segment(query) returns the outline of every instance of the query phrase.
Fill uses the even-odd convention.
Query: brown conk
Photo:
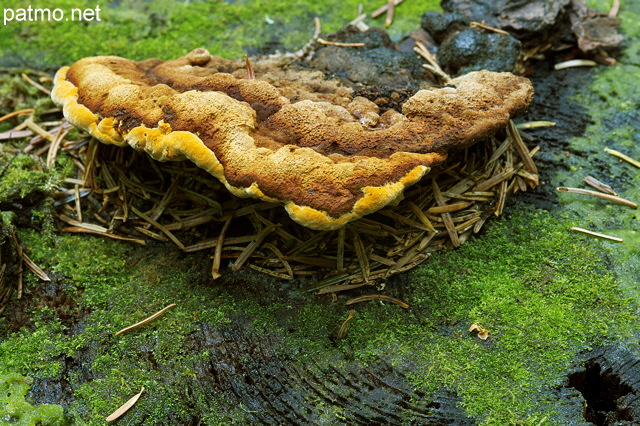
[[[126,145],[145,151],[159,161],[189,159],[216,177],[235,195],[283,203],[290,216],[298,223],[313,229],[335,229],[398,200],[406,187],[417,182],[434,166],[443,162],[451,150],[463,148],[503,128],[511,118],[524,112],[534,94],[529,80],[508,73],[474,72],[455,79],[445,87],[420,90],[402,104],[401,112],[391,109],[381,112],[377,104],[365,98],[352,96],[352,90],[313,72],[270,71],[254,66],[258,79],[247,79],[244,63],[211,56],[205,49],[196,49],[184,57],[165,62],[153,59],[138,62],[107,56],[84,58],[56,73],[52,99],[62,107],[69,122],[107,144]]]

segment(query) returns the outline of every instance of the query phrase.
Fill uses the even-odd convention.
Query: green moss
[[[636,202],[640,202],[640,170],[603,151],[608,147],[622,152],[636,159],[640,159],[640,135],[636,130],[640,117],[640,88],[637,83],[640,77],[640,3],[632,2],[619,14],[624,34],[624,51],[619,56],[617,65],[609,67],[599,67],[592,71],[593,79],[574,99],[585,107],[591,122],[582,137],[573,138],[569,142],[576,155],[571,155],[571,171],[557,171],[552,181],[554,185],[563,186],[585,187],[583,180],[587,175],[591,175],[612,186],[622,197]],[[619,278],[621,287],[629,297],[640,297],[640,291],[637,287],[637,278],[640,274],[640,237],[637,224],[640,217],[637,210],[589,197],[565,193],[558,196],[562,206],[562,216],[568,218],[572,225],[622,238],[624,243],[613,243],[602,241],[597,244],[607,249],[616,261],[611,264]],[[601,10],[607,10],[609,2],[598,1]]]
[[[0,424],[12,424],[26,426],[44,425],[55,426],[69,424],[64,416],[62,407],[58,405],[48,404],[43,404],[35,406],[29,403],[26,398],[32,379],[13,373],[4,373],[0,375]]]
[[[195,365],[208,354],[189,351],[187,342],[200,323],[215,325],[241,312],[253,319],[255,330],[284,335],[283,353],[301,363],[312,358],[322,364],[336,362],[335,351],[340,350],[345,358],[368,362],[382,356],[406,371],[415,387],[426,394],[445,388],[456,390],[469,414],[494,425],[554,418],[559,403],[549,391],[560,384],[576,353],[596,343],[629,339],[637,322],[626,300],[620,298],[615,278],[599,251],[571,235],[548,214],[523,209],[507,219],[491,225],[486,235],[472,240],[459,250],[434,256],[414,277],[410,311],[377,302],[363,305],[350,324],[348,336],[335,347],[330,340],[341,324],[344,305],[317,304],[311,296],[296,301],[279,298],[265,305],[261,297],[243,294],[241,307],[223,286],[207,287],[206,257],[178,257],[170,246],[154,252],[113,241],[84,236],[60,235],[55,246],[41,246],[37,232],[23,231],[19,234],[34,261],[57,278],[57,287],[78,298],[80,306],[90,310],[72,334],[59,320],[54,308],[38,309],[32,328],[22,330],[0,343],[0,367],[43,378],[59,376],[64,358],[89,364],[93,379],[89,382],[78,372],[70,372],[67,379],[74,386],[76,399],[70,406],[70,415],[85,424],[97,424],[143,386],[148,390],[128,416],[128,422],[164,422],[196,415],[217,422],[241,415],[222,400],[202,393],[201,387],[191,385],[198,374]],[[114,332],[173,302],[179,304],[153,323],[115,338]],[[490,341],[483,342],[468,333],[468,327],[475,321],[490,331]],[[35,279],[28,279],[27,287],[35,285]],[[337,414],[327,407],[329,417]]]
[[[11,158],[5,153],[3,161],[9,162],[11,167],[7,167],[4,174],[0,175],[0,202],[9,202],[15,199],[23,199],[35,191],[44,192],[48,179],[47,174],[43,169],[41,164],[35,158],[25,155],[21,155]]]
[[[93,379],[89,384],[79,371],[70,371],[66,379],[74,386],[76,397],[69,410],[74,419],[84,424],[102,424],[105,417],[144,386],[147,390],[136,413],[128,417],[135,423],[143,420],[157,424],[172,418],[182,419],[190,417],[194,406],[199,406],[201,415],[210,419],[217,418],[215,398],[200,394],[188,385],[195,376],[195,363],[207,354],[188,351],[188,337],[195,332],[198,323],[203,322],[212,325],[226,320],[235,306],[234,301],[217,290],[200,284],[209,272],[192,258],[187,262],[175,262],[175,252],[156,253],[149,258],[141,248],[132,258],[129,244],[90,237],[61,234],[53,245],[41,245],[39,233],[28,230],[20,232],[21,242],[30,249],[29,256],[55,279],[56,291],[63,292],[78,303],[74,310],[65,311],[66,316],[79,316],[71,330],[58,319],[60,307],[40,307],[31,314],[34,323],[0,342],[0,370],[16,371],[44,379],[59,379],[63,369],[63,362],[71,360],[90,368]],[[147,326],[116,337],[115,332],[146,317],[170,303],[178,303],[162,317]],[[26,289],[36,286],[36,279],[27,278]]]
[[[378,301],[360,305],[344,340],[332,342],[348,310],[342,303],[318,303],[314,296],[292,297],[271,290],[280,285],[247,271],[210,283],[207,255],[182,255],[166,244],[147,248],[89,236],[57,235],[51,245],[33,230],[22,230],[19,235],[31,258],[54,278],[53,288],[74,302],[64,314],[74,320],[62,321],[58,305],[32,306],[31,321],[17,333],[6,335],[7,318],[0,319],[0,371],[12,371],[41,380],[60,380],[63,370],[76,395],[68,412],[78,424],[104,424],[104,418],[144,386],[148,390],[123,420],[129,423],[165,424],[194,416],[212,424],[243,420],[242,407],[233,407],[219,395],[204,392],[197,384],[197,363],[210,355],[190,349],[200,325],[214,326],[244,314],[257,331],[282,336],[282,352],[293,362],[338,366],[353,360],[367,362],[382,357],[409,376],[413,385],[427,396],[444,388],[458,393],[468,414],[489,424],[557,424],[563,402],[551,390],[562,382],[576,353],[592,345],[614,341],[637,343],[636,306],[622,297],[639,298],[636,279],[640,270],[636,211],[588,199],[576,208],[568,194],[561,194],[562,214],[553,216],[526,208],[490,226],[487,234],[471,240],[459,251],[434,255],[413,277],[408,311]],[[272,48],[295,49],[306,43],[313,31],[313,16],[320,16],[325,34],[338,29],[354,17],[358,1],[285,3],[237,1],[232,2],[176,1],[136,2],[126,0],[103,5],[102,22],[16,22],[0,27],[0,63],[53,69],[84,56],[111,54],[138,59],[155,56],[166,59],[178,56],[200,45],[215,53],[231,58]],[[620,17],[627,32],[627,47],[617,67],[602,69],[578,99],[587,106],[594,122],[584,137],[571,141],[576,152],[584,152],[585,161],[572,163],[574,173],[556,176],[555,181],[578,182],[593,160],[612,161],[602,150],[607,145],[640,158],[638,135],[632,131],[638,118],[638,5],[628,3]],[[56,181],[29,156],[18,155],[0,179],[0,194],[18,198],[51,188]],[[0,109],[7,111],[30,106],[37,91],[16,74],[0,78]],[[391,33],[396,40],[418,25],[423,10],[438,8],[437,1],[404,3],[398,7]],[[625,244],[617,245],[568,234],[567,228],[584,222],[624,236]],[[638,171],[617,162],[612,169],[623,196],[638,200]],[[151,324],[116,337],[114,333],[171,303],[178,305]],[[95,3],[67,0],[39,3],[37,7],[94,8]],[[491,338],[484,343],[466,331],[474,321],[489,330]],[[35,291],[41,283],[29,272],[25,275],[25,291]],[[325,406],[327,422],[343,415],[338,408]],[[70,162],[62,155],[57,174],[64,177]],[[65,370],[68,363],[82,364],[85,369]],[[33,214],[45,218],[48,213],[41,209]],[[0,132],[16,123],[1,123]],[[240,285],[258,289],[253,294]],[[384,16],[372,23],[382,26]]]
[[[40,227],[48,242],[50,242],[56,229],[54,222],[55,213],[53,195],[65,177],[72,175],[74,164],[66,154],[59,154],[56,166],[47,170],[41,158],[20,153],[14,153],[0,147],[0,205],[5,203],[11,208],[18,206],[23,213],[16,218],[23,223],[29,219],[32,226]]]
[[[322,20],[324,32],[332,32],[342,27],[355,17],[359,2],[355,0],[337,2],[297,1],[293,8],[291,2],[251,1],[178,2],[171,0],[141,2],[123,0],[114,5],[110,3],[100,5],[100,21],[41,21],[23,22],[11,21],[0,27],[0,50],[4,52],[4,63],[17,65],[27,63],[34,67],[50,69],[68,64],[82,57],[100,55],[117,55],[139,60],[149,57],[168,59],[183,55],[196,47],[206,47],[214,54],[232,58],[269,49],[296,50],[308,41],[314,30],[313,18],[317,16]],[[390,30],[396,40],[419,26],[421,13],[428,9],[439,9],[437,0],[413,4],[402,4],[397,8],[394,23]],[[37,7],[63,10],[69,18],[71,9],[95,9],[96,3],[89,0],[42,1]],[[30,2],[19,1],[13,9],[28,8]],[[383,25],[384,16],[370,23],[376,26]]]
[[[637,321],[628,301],[620,298],[615,278],[596,249],[579,241],[547,214],[521,211],[491,226],[486,236],[471,241],[456,251],[434,255],[426,265],[416,272],[410,312],[403,312],[395,306],[371,306],[358,314],[351,324],[345,348],[352,348],[355,356],[366,361],[387,353],[401,369],[410,358],[411,369],[407,372],[418,389],[428,393],[444,388],[454,390],[462,399],[468,414],[490,424],[510,424],[527,420],[552,419],[560,402],[549,408],[550,391],[562,382],[576,354],[592,345],[627,338],[637,331],[631,324]],[[467,331],[474,322],[489,330],[490,338],[485,343]]]
[[[0,76],[0,110],[3,114],[22,109],[33,108],[33,104],[38,99],[43,99],[47,100],[49,98],[43,98],[37,89],[31,85],[17,73],[9,74],[2,73]],[[16,123],[4,122],[0,124],[0,131],[10,130]]]
[[[235,296],[224,287],[236,285],[269,286],[252,282],[235,282],[230,277],[225,285],[207,286],[206,256],[177,258],[172,247],[162,246],[166,252],[150,251],[118,242],[83,236],[61,235],[54,246],[40,246],[37,233],[23,230],[20,235],[34,261],[57,278],[57,287],[79,299],[80,307],[91,310],[70,330],[59,321],[54,307],[39,309],[31,326],[0,342],[0,368],[42,378],[60,376],[63,360],[76,360],[90,368],[91,382],[79,371],[69,370],[66,379],[73,385],[76,399],[69,408],[70,416],[84,424],[97,424],[144,386],[147,390],[126,421],[161,423],[168,419],[207,418],[213,423],[242,418],[242,413],[217,396],[206,395],[202,387],[193,385],[199,375],[196,365],[209,354],[190,350],[189,339],[202,323],[213,327],[241,313],[252,319],[254,331],[280,335],[283,339],[282,353],[302,364],[313,359],[321,365],[339,365],[354,359],[365,363],[383,357],[409,376],[414,387],[428,395],[443,388],[456,391],[468,413],[490,425],[553,420],[561,401],[550,391],[562,382],[576,354],[594,344],[631,338],[637,321],[627,300],[620,298],[616,281],[599,251],[575,238],[549,214],[522,209],[509,218],[490,225],[488,233],[453,252],[435,255],[415,274],[409,312],[388,304],[375,302],[359,306],[346,338],[335,346],[332,341],[343,319],[344,305],[317,303],[311,295],[300,300],[278,297],[265,304],[263,291]],[[178,305],[151,324],[116,337],[115,331],[138,321],[172,302]],[[485,343],[466,331],[474,321],[489,330],[491,338]],[[340,414],[326,407],[328,419]]]
[[[87,319],[80,350],[97,349],[91,371],[97,378],[91,382],[79,384],[77,391],[78,401],[72,404],[71,410],[77,417],[90,424],[105,416],[144,386],[147,390],[137,409],[128,418],[134,423],[144,420],[153,424],[163,423],[170,419],[185,419],[194,414],[193,409],[206,397],[198,393],[199,388],[190,389],[188,384],[196,375],[194,363],[205,355],[188,351],[187,339],[196,329],[198,323],[215,324],[225,319],[234,307],[233,301],[205,286],[188,284],[201,282],[206,268],[196,267],[186,272],[182,263],[177,267],[168,267],[168,258],[159,258],[135,268],[130,278],[113,286],[105,283],[87,288],[83,302],[89,303],[96,308]],[[143,319],[171,302],[178,305],[152,324],[114,338],[117,330]],[[211,397],[213,403],[200,409],[209,416],[214,416],[215,397]]]
[[[18,371],[44,378],[52,378],[57,376],[62,370],[61,356],[64,352],[67,341],[63,333],[64,329],[59,320],[52,318],[46,318],[51,320],[50,324],[45,321],[35,321],[34,330],[24,329],[3,340],[0,344],[0,365],[4,371]],[[49,311],[50,316],[54,313]]]

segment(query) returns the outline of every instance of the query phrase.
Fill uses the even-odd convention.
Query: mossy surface
[[[285,345],[280,349],[296,362],[334,363],[337,349],[343,360],[369,363],[382,356],[404,373],[425,397],[443,388],[456,391],[469,415],[492,425],[547,419],[553,422],[562,401],[552,391],[561,384],[576,354],[592,345],[636,338],[635,302],[620,296],[615,276],[595,245],[578,243],[550,214],[522,207],[508,217],[490,225],[488,233],[453,252],[434,255],[427,265],[411,275],[410,294],[403,296],[413,307],[407,312],[394,305],[372,303],[359,307],[346,338],[335,347],[332,342],[346,310],[341,303],[329,304],[327,299],[316,301],[313,296],[289,298],[271,283],[246,274],[229,278],[222,284],[210,285],[204,256],[180,256],[172,247],[159,250],[131,248],[125,244],[83,236],[61,235],[53,246],[39,246],[37,233],[23,230],[20,235],[24,245],[32,248],[29,255],[54,278],[56,290],[80,300],[75,312],[64,311],[66,317],[78,317],[73,322],[61,319],[60,307],[39,305],[32,314],[32,323],[0,343],[0,369],[18,372],[42,381],[59,379],[63,369],[76,395],[67,412],[80,423],[97,424],[144,385],[147,392],[128,416],[128,422],[179,420],[196,416],[214,422],[242,418],[242,413],[215,396],[203,394],[190,380],[197,377],[196,362],[208,358],[208,353],[190,351],[190,339],[198,327],[222,325],[239,315],[249,318],[255,332],[280,335]],[[151,314],[170,303],[178,304],[155,322],[116,337],[114,332]],[[467,330],[473,322],[489,330],[490,338],[483,342]],[[37,287],[36,279],[28,278],[27,288]],[[250,292],[235,286],[254,286]]]
[[[67,419],[64,416],[63,409],[60,405],[50,404],[33,405],[27,401],[26,396],[32,381],[31,379],[15,373],[0,374],[0,424],[12,424],[25,426],[36,425],[63,426],[69,424]]]
[[[605,148],[616,150],[636,159],[640,159],[640,135],[637,130],[640,119],[640,86],[636,83],[640,77],[640,3],[630,2],[619,15],[625,35],[624,48],[615,66],[602,68],[594,72],[590,85],[575,96],[575,100],[587,109],[591,122],[582,137],[573,138],[568,142],[575,152],[569,171],[557,173],[552,183],[557,186],[586,187],[582,181],[586,176],[591,175],[610,185],[621,197],[640,203],[640,170],[605,152]],[[564,193],[558,197],[563,207],[563,214],[573,225],[621,238],[623,243],[602,242],[616,260],[612,265],[619,277],[624,290],[635,297],[640,297],[638,282],[640,275],[640,215],[639,210],[580,195]],[[603,10],[609,5],[602,2],[596,2]],[[568,77],[571,71],[566,71]]]
[[[68,408],[75,420],[85,424],[97,424],[145,385],[147,396],[138,403],[143,409],[133,419],[143,418],[156,424],[188,413],[190,401],[184,399],[185,386],[180,380],[194,375],[192,361],[186,353],[185,339],[194,329],[197,320],[212,324],[225,320],[234,307],[233,301],[221,294],[219,289],[190,284],[203,281],[203,276],[207,271],[191,258],[183,262],[170,262],[175,255],[171,250],[163,257],[161,251],[156,251],[153,263],[132,254],[130,248],[120,243],[62,234],[53,245],[41,246],[36,232],[21,232],[20,237],[26,247],[40,247],[29,254],[33,260],[51,274],[57,292],[65,293],[68,298],[77,298],[79,303],[72,312],[62,306],[38,306],[32,314],[33,322],[0,343],[0,368],[6,371],[20,371],[39,379],[59,379],[65,364],[69,381],[75,385],[76,401]],[[116,337],[115,332],[148,316],[171,302],[178,305],[155,322],[141,329]],[[61,309],[65,309],[64,314],[76,320],[68,322],[60,320]],[[29,278],[27,286],[36,286],[35,279]],[[76,363],[69,370],[67,363]],[[5,318],[0,327],[8,322]]]
[[[145,386],[145,394],[122,420],[128,424],[156,424],[198,419],[209,425],[245,420],[245,408],[232,406],[224,397],[198,387],[199,363],[211,355],[194,349],[193,341],[201,328],[223,326],[241,315],[256,334],[277,335],[288,360],[301,366],[311,361],[340,368],[347,362],[370,363],[379,358],[389,360],[427,398],[440,389],[455,391],[468,415],[485,424],[563,424],[568,419],[580,425],[581,412],[571,411],[555,389],[561,386],[577,353],[595,345],[622,341],[638,352],[638,310],[640,265],[637,210],[562,193],[559,208],[554,213],[540,212],[521,195],[504,218],[489,223],[487,231],[456,251],[434,255],[419,270],[403,276],[402,295],[390,282],[387,291],[411,304],[410,311],[376,301],[358,305],[345,340],[333,340],[348,310],[341,298],[337,303],[309,294],[295,294],[290,287],[246,270],[212,282],[208,254],[181,254],[171,245],[153,244],[147,248],[90,236],[62,234],[46,237],[23,226],[18,234],[30,257],[53,278],[48,285],[26,272],[23,301],[13,300],[28,318],[19,330],[12,329],[14,318],[0,317],[0,372],[0,386],[13,386],[22,404],[34,413],[44,406],[27,403],[24,396],[32,376],[32,390],[44,389],[51,383],[69,382],[73,396],[65,414],[77,424],[103,424],[105,417]],[[14,22],[0,28],[1,66],[32,66],[49,71],[87,55],[110,54],[139,59],[148,57],[173,58],[201,45],[225,57],[301,47],[313,33],[313,16],[320,16],[325,33],[339,28],[355,16],[358,2],[268,2],[120,2],[103,5],[102,22]],[[602,151],[606,145],[640,159],[638,136],[632,131],[638,120],[639,6],[628,1],[620,14],[628,38],[618,66],[593,71],[593,79],[574,99],[586,107],[592,121],[584,137],[570,141],[574,154],[568,161],[570,171],[553,173],[552,185],[581,186],[582,173],[591,174],[594,163],[600,180],[609,181],[622,196],[639,201],[639,172]],[[0,202],[48,193],[71,164],[63,155],[55,169],[47,170],[29,156],[20,154],[8,165],[0,180]],[[33,105],[17,93],[38,94],[14,73],[0,81],[0,115]],[[437,8],[437,2],[405,2],[397,10],[392,32],[396,38],[418,26],[422,10]],[[625,238],[621,245],[570,234],[569,226],[583,226]],[[178,304],[152,323],[117,337],[114,333],[171,303]],[[94,2],[59,2],[49,8],[95,8]],[[467,331],[474,322],[487,329],[490,337],[484,342]],[[32,210],[37,225],[51,213],[46,205]],[[339,407],[327,407],[327,420],[344,421]],[[42,421],[62,421],[58,405]],[[5,153],[0,158],[0,171],[15,155]],[[2,132],[17,123],[15,119],[0,124]],[[0,414],[11,409],[5,400]]]
[[[212,54],[232,58],[250,54],[298,49],[310,39],[314,30],[314,17],[320,17],[324,33],[337,31],[357,16],[359,0],[320,2],[309,0],[293,1],[203,1],[183,2],[172,0],[161,0],[152,2],[122,1],[100,4],[99,23],[96,18],[82,22],[69,20],[72,9],[96,9],[96,3],[88,0],[59,0],[38,2],[37,8],[53,10],[57,8],[66,14],[61,21],[46,20],[19,22],[17,12],[15,19],[0,27],[0,49],[3,53],[0,66],[29,67],[51,69],[70,64],[81,57],[103,55],[123,56],[136,60],[154,57],[166,60],[180,56],[197,47],[206,47]],[[409,3],[398,6],[394,24],[390,29],[392,36],[397,39],[419,26],[421,15],[425,10],[439,9],[439,2],[435,0]],[[12,10],[27,9],[31,3],[18,0]],[[372,26],[383,26],[383,16],[374,21],[368,20]]]
[[[453,252],[435,254],[426,265],[413,274],[412,313],[405,313],[392,306],[366,308],[351,325],[348,346],[354,348],[354,353],[365,359],[387,353],[399,367],[410,361],[411,368],[408,372],[414,383],[427,393],[444,388],[452,389],[462,397],[462,403],[470,415],[491,424],[507,424],[523,421],[557,420],[558,412],[550,404],[554,388],[560,386],[576,354],[593,345],[628,339],[638,330],[633,326],[635,305],[620,296],[615,277],[592,244],[582,245],[547,213],[522,208],[491,226],[487,234]],[[488,330],[489,338],[484,342],[468,330],[475,323]]]
[[[0,178],[0,202],[8,202],[14,200],[23,199],[33,193],[42,193],[47,189],[48,175],[43,169],[42,165],[34,157],[23,155],[18,155],[12,158],[7,155],[6,161],[10,163],[6,169],[6,171]]]

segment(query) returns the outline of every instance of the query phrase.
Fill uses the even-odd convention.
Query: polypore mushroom
[[[533,90],[529,80],[508,73],[476,72],[454,79],[445,87],[420,90],[403,103],[402,111],[388,110],[382,113],[376,104],[365,98],[351,96],[351,90],[311,73],[299,73],[299,82],[290,72],[279,75],[265,73],[262,78],[248,79],[242,62],[213,57],[204,49],[196,49],[184,57],[164,62],[153,59],[136,62],[117,57],[87,57],[57,71],[52,97],[61,106],[68,121],[105,143],[130,146],[145,151],[159,161],[189,159],[216,177],[235,195],[283,203],[290,216],[301,225],[316,229],[334,229],[379,209],[399,198],[406,187],[417,182],[434,166],[444,161],[448,151],[467,146],[503,128],[510,118],[523,112],[531,101]]]

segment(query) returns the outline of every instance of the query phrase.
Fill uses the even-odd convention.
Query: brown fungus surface
[[[70,122],[105,143],[130,146],[145,151],[159,161],[189,159],[216,177],[235,195],[282,203],[294,221],[314,229],[334,229],[379,209],[400,198],[405,188],[417,182],[434,166],[443,162],[451,150],[463,148],[505,127],[509,119],[524,112],[531,101],[533,90],[529,80],[507,73],[475,72],[454,79],[445,87],[419,90],[401,105],[401,110],[381,110],[376,104],[316,72],[277,70],[256,63],[253,68],[257,78],[247,79],[243,61],[233,61],[211,56],[205,49],[196,49],[184,57],[165,62],[153,59],[136,62],[117,57],[87,57],[57,72],[52,96]]]

